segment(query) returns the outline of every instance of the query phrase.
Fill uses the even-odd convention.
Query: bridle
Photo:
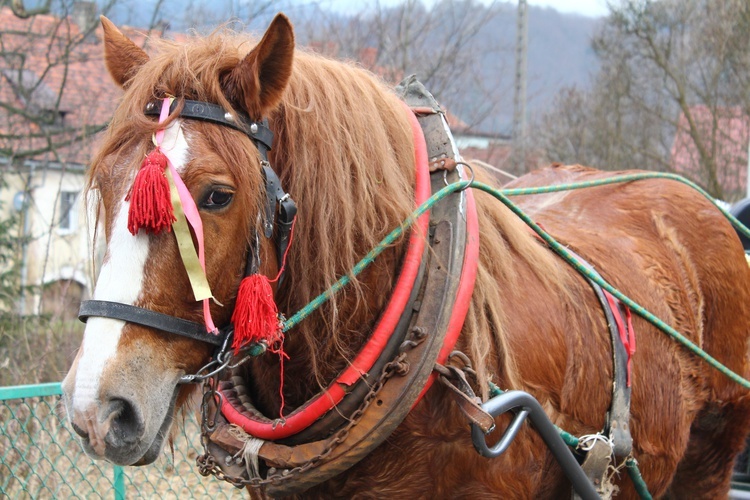
[[[170,114],[177,112],[180,117],[208,122],[229,127],[244,133],[252,140],[258,150],[261,160],[261,168],[265,181],[266,199],[265,208],[259,216],[263,218],[263,234],[266,239],[275,236],[276,251],[280,263],[289,244],[292,226],[297,210],[295,202],[284,190],[278,176],[268,160],[268,152],[272,147],[273,133],[268,126],[267,118],[257,122],[242,114],[232,114],[217,104],[183,99],[183,107],[179,109],[179,101],[175,100],[170,107]],[[208,378],[215,367],[226,368],[230,359],[224,359],[234,327],[231,323],[220,329],[218,334],[207,332],[206,325],[129,304],[99,300],[87,300],[82,302],[78,317],[85,323],[89,317],[104,317],[133,323],[204,342],[219,348],[210,362],[195,374],[181,377],[179,383],[196,383]],[[247,254],[246,275],[257,271],[259,258],[256,232],[256,245],[251,244]],[[159,101],[149,101],[143,110],[146,115],[159,115]]]

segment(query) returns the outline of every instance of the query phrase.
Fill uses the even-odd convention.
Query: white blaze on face
[[[115,215],[106,257],[95,287],[94,299],[134,305],[142,293],[145,266],[149,253],[149,239],[145,231],[140,231],[136,236],[130,233],[127,226],[130,203],[122,199],[118,207],[112,208]],[[76,374],[73,407],[76,411],[84,411],[97,403],[101,377],[107,362],[115,356],[125,322],[109,318],[91,317],[87,321]],[[179,120],[174,120],[166,130],[161,149],[178,170],[183,169],[188,159],[188,146]]]

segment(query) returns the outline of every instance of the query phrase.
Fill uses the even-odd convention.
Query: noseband
[[[297,211],[296,204],[284,190],[280,180],[268,161],[268,152],[271,148],[273,140],[273,132],[269,129],[267,118],[258,123],[241,114],[232,114],[217,104],[188,100],[184,100],[184,105],[179,112],[180,117],[208,122],[229,127],[244,133],[253,141],[261,157],[261,168],[265,180],[266,198],[264,213],[260,214],[263,219],[263,233],[266,238],[271,238],[276,228],[276,250],[280,263],[288,245],[293,221]],[[234,329],[232,323],[220,329],[218,335],[208,332],[203,324],[179,318],[129,304],[98,300],[82,301],[78,317],[84,323],[90,317],[103,317],[120,320],[156,329],[207,343],[219,347],[227,345],[227,341]],[[257,245],[251,246],[248,250],[248,263],[246,267],[246,275],[256,271],[258,266]],[[145,107],[144,114],[159,116],[159,101],[150,101]],[[183,377],[182,383],[196,381],[196,376]],[[170,108],[170,114],[178,108],[178,101],[174,101]]]

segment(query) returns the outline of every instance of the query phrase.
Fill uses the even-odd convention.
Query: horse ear
[[[277,14],[259,43],[224,79],[224,88],[228,98],[246,111],[251,118],[259,119],[279,103],[290,78],[292,69],[294,46],[294,35],[292,26],[288,18],[282,14]]]
[[[126,88],[130,80],[141,66],[149,60],[148,55],[139,47],[119,31],[111,21],[102,15],[100,18],[102,24],[104,35],[104,53],[106,66],[113,80],[122,88]]]

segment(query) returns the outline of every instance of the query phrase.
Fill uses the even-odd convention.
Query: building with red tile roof
[[[58,18],[51,15],[36,15],[24,20],[16,17],[10,9],[3,7],[0,11],[0,34],[3,50],[0,62],[0,166],[5,184],[0,191],[0,210],[7,218],[13,210],[20,216],[20,231],[27,241],[20,250],[20,286],[36,286],[36,292],[28,294],[24,291],[19,301],[19,311],[25,314],[42,312],[59,313],[66,317],[74,317],[77,311],[77,303],[91,288],[91,248],[81,196],[84,185],[84,171],[96,145],[97,133],[105,127],[122,91],[112,83],[104,64],[99,21],[90,15],[84,30],[72,17]]]
[[[738,107],[721,107],[714,109],[701,105],[689,107],[690,114],[695,131],[702,140],[701,144],[706,154],[714,158],[715,166],[716,180],[721,190],[721,196],[727,201],[735,201],[747,195],[748,147],[750,143],[750,118]],[[711,174],[705,166],[706,161],[701,161],[701,154],[698,146],[690,133],[691,125],[687,117],[681,113],[671,151],[671,163],[674,171],[691,179],[703,186],[709,186]]]

